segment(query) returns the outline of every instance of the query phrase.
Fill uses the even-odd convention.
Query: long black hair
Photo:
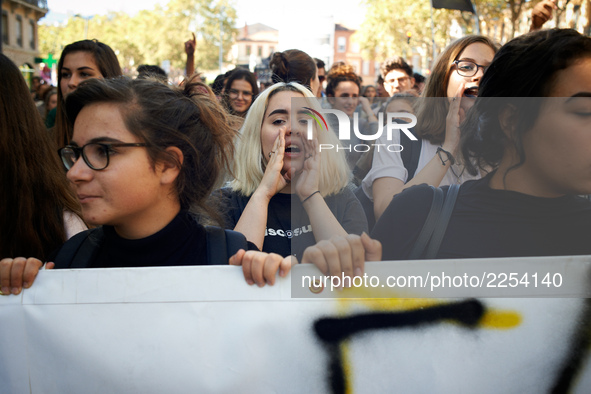
[[[572,29],[553,29],[534,32],[515,38],[503,46],[496,54],[489,68],[485,73],[479,85],[479,96],[462,127],[461,150],[467,170],[474,175],[479,168],[496,168],[501,161],[508,145],[512,145],[517,153],[520,160],[516,167],[525,163],[525,154],[522,141],[524,134],[532,128],[538,116],[542,102],[550,93],[553,87],[556,73],[567,68],[581,58],[591,57],[591,38],[584,36]],[[508,106],[512,106],[516,114],[514,132],[510,137],[504,133],[499,121],[500,113]]]

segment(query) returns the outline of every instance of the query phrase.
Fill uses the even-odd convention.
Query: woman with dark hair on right
[[[591,194],[591,132],[591,39],[573,30],[556,29],[528,34],[514,39],[500,49],[480,83],[479,96],[462,129],[461,152],[468,171],[474,175],[479,170],[489,170],[489,174],[480,180],[466,182],[460,188],[454,210],[436,258],[539,256],[574,255],[591,254],[591,202],[576,195]],[[421,185],[395,197],[374,229],[374,236],[384,244],[384,259],[406,259],[425,219],[434,194],[431,188]]]
[[[65,100],[68,95],[77,89],[78,85],[83,81],[95,78],[100,79],[121,76],[122,72],[116,56],[112,49],[107,45],[96,40],[82,40],[70,44],[64,47],[58,63],[58,103],[55,113],[55,127],[54,131],[56,144],[59,148],[66,145],[70,142],[72,135],[72,129],[67,120],[65,112]],[[54,126],[48,123],[48,127]]]
[[[56,153],[57,148],[49,136],[20,71],[14,63],[4,55],[0,54],[0,169],[0,184],[2,188],[0,203],[1,234],[0,239],[0,258],[12,256],[32,255],[44,258],[69,238],[86,227],[79,216],[80,207],[65,177]]]
[[[318,69],[316,65],[316,61],[306,53],[300,50],[294,49],[281,52],[275,52],[272,56],[269,66],[272,72],[272,79],[273,83],[283,82],[284,83],[296,82],[303,85],[316,95],[320,87],[320,82],[318,76]]]
[[[434,258],[476,258],[534,256],[591,255],[591,202],[579,195],[591,194],[591,56],[591,39],[571,29],[553,29],[530,33],[512,40],[500,49],[480,84],[479,96],[462,128],[461,151],[470,172],[475,173],[478,168],[491,170],[487,176],[461,185],[440,246],[434,253]],[[407,189],[394,198],[372,231],[372,237],[383,243],[383,260],[408,260],[430,210],[435,190],[424,184]],[[447,195],[451,189],[442,186]]]

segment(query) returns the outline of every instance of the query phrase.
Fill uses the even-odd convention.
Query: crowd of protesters
[[[248,284],[274,284],[277,275],[285,276],[295,262],[313,263],[325,274],[361,275],[365,258],[383,259],[446,258],[591,254],[591,202],[579,196],[591,194],[591,39],[569,29],[540,30],[548,16],[542,6],[533,17],[532,31],[501,46],[485,36],[466,36],[448,45],[434,62],[426,78],[415,72],[406,60],[394,54],[383,62],[375,85],[364,85],[352,66],[342,62],[328,66],[298,49],[276,52],[270,60],[273,85],[263,88],[250,70],[238,68],[217,77],[210,87],[194,71],[195,37],[185,43],[188,76],[181,86],[169,85],[165,71],[156,66],[140,66],[135,80],[123,76],[113,49],[97,40],[82,40],[65,46],[58,64],[58,85],[56,89],[38,84],[32,96],[14,63],[0,54],[0,156],[3,161],[0,252],[0,285],[2,294],[18,294],[33,283],[39,268],[89,268],[224,264],[241,265]],[[439,192],[453,204],[441,244],[428,253],[417,247]],[[399,145],[399,151],[352,149],[373,137],[374,146]],[[386,130],[389,122],[408,126],[412,139],[400,127]]]

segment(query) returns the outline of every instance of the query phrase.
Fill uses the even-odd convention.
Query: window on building
[[[246,47],[246,55],[249,56],[251,55],[251,47],[252,46],[248,45]]]
[[[23,27],[22,18],[20,15],[16,16],[16,42],[18,46],[22,47],[23,45]]]
[[[275,51],[274,47],[272,46],[270,46],[269,49],[269,55],[272,55]]]
[[[346,52],[346,38],[344,37],[338,37],[337,44],[337,51],[340,52]]]
[[[9,43],[9,35],[8,20],[8,16],[6,12],[2,12],[2,40],[4,44],[8,45]]]
[[[362,62],[360,61],[355,61],[357,62],[352,62],[352,65],[354,69],[355,73],[359,74],[360,70],[361,72]]]
[[[31,20],[29,20],[29,40],[30,48],[34,50],[35,48],[35,22],[34,22]]]
[[[262,57],[263,49],[263,47],[262,46],[258,46],[257,51],[257,56]]]
[[[368,60],[364,60],[363,62],[362,69],[362,75],[369,75],[370,73],[370,63]]]

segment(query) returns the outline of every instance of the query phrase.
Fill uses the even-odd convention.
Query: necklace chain
[[[466,168],[466,167],[462,165],[462,169],[459,175],[455,172],[453,166],[456,165],[455,162],[454,164],[450,164],[450,166],[449,168],[456,179],[456,183],[461,184],[460,178],[461,178]],[[440,146],[441,148],[441,145]]]
[[[459,184],[461,183],[460,179],[462,176],[464,172],[466,167],[464,166],[462,166],[462,170],[459,175],[457,174],[456,173],[453,168],[454,164],[453,164],[449,166],[452,173],[456,178],[457,183]]]

